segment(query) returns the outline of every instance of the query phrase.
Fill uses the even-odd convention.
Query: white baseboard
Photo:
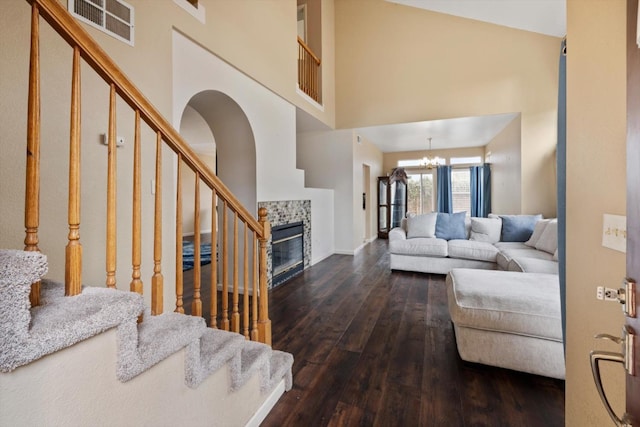
[[[358,254],[366,245],[372,242],[377,239],[377,235],[367,240],[359,246],[353,250],[335,250],[335,254],[348,255],[354,256]]]
[[[345,255],[349,255],[353,256],[355,254],[353,250],[335,250],[335,254]]]
[[[251,419],[247,422],[246,427],[259,427],[260,425],[273,408],[285,391],[285,384],[283,379],[274,389]]]
[[[311,265],[314,265],[324,260],[334,254],[332,253],[330,253],[323,256],[313,259],[312,258]]]

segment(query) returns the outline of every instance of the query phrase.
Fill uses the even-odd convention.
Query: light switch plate
[[[626,253],[626,216],[603,214],[603,223],[602,246],[625,253]]]

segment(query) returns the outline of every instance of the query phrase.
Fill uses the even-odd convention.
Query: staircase
[[[259,219],[255,219],[112,61],[56,0],[26,0],[31,6],[31,39],[28,104],[24,250],[0,249],[0,425],[219,425],[223,426],[258,425],[285,390],[291,389],[293,356],[271,349],[271,326],[268,313],[266,257],[270,228],[265,208],[260,210]],[[41,180],[40,161],[40,98],[39,29],[43,20],[73,48],[72,62],[68,186],[68,233],[66,246],[46,241],[46,247],[65,248],[64,282],[47,279],[47,255],[40,253],[39,225],[41,212],[39,197]],[[183,314],[182,249],[182,189],[180,177],[170,198],[176,201],[174,252],[163,258],[163,227],[168,221],[163,215],[163,146],[174,153],[178,171],[188,167],[195,175],[194,230],[200,230],[200,184],[212,192],[211,240],[220,244],[216,256],[212,256],[210,306],[209,328],[201,317],[203,301],[200,296],[200,231],[195,233],[193,317]],[[109,89],[106,203],[103,222],[107,232],[104,248],[81,244],[81,172],[81,91],[80,74],[82,60],[105,81]],[[131,176],[126,178],[133,181],[129,237],[131,280],[126,289],[118,288],[116,269],[116,248],[124,244],[116,210],[118,171],[116,164],[116,105],[118,97],[130,107],[136,120]],[[155,177],[154,202],[151,208],[152,241],[143,245],[143,234],[141,185],[142,165]],[[83,258],[104,255],[106,288],[86,286],[83,281]],[[164,312],[165,282],[163,267],[168,261],[175,269],[175,296],[173,312]],[[152,272],[149,288],[144,296],[142,247],[152,248]],[[150,149],[156,152],[151,162],[140,158]],[[153,141],[144,141],[144,132],[153,134]]]
[[[153,316],[139,324],[138,319],[145,309],[142,297],[135,293],[104,288],[86,288],[77,296],[65,297],[63,284],[43,280],[41,286],[41,305],[30,309],[29,296],[31,283],[44,277],[47,270],[46,257],[40,253],[0,249],[0,372],[0,425],[159,425],[183,423],[185,419],[195,418],[195,425],[246,425],[262,405],[272,406],[283,391],[291,388],[293,358],[290,354],[273,350],[265,344],[248,341],[237,333],[207,328],[203,319],[176,313]],[[141,389],[137,382],[161,384],[169,379],[177,383],[162,386],[161,390]],[[182,362],[184,366],[183,381],[177,382],[175,369]],[[229,411],[235,393],[241,406],[241,410]],[[194,409],[200,399],[208,403],[203,410]],[[108,403],[117,395],[117,406]],[[54,352],[57,357],[41,359]],[[223,389],[225,394],[223,401],[218,396]],[[79,349],[73,345],[86,340]],[[172,402],[163,408],[163,400]],[[186,395],[191,388],[197,391]]]

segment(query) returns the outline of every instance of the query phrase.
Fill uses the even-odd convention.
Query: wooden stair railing
[[[319,78],[319,69],[322,61],[316,56],[300,37],[298,37],[298,84],[301,90],[315,101],[319,103],[321,102],[321,94]]]
[[[180,172],[185,165],[195,173],[195,213],[194,298],[190,314],[202,316],[200,272],[200,184],[209,187],[212,197],[211,231],[212,235],[210,325],[241,333],[248,339],[271,344],[271,324],[268,313],[267,268],[267,245],[271,232],[266,209],[261,207],[257,221],[195,153],[168,122],[131,82],[114,62],[57,0],[26,0],[32,5],[27,132],[27,149],[25,211],[25,250],[38,251],[40,176],[40,94],[39,22],[42,17],[73,49],[69,166],[68,235],[65,257],[65,294],[71,296],[81,293],[83,249],[80,240],[81,100],[81,60],[88,64],[110,87],[109,111],[106,229],[106,286],[116,288],[116,201],[117,197],[116,180],[116,104],[118,96],[127,103],[135,115],[133,159],[133,183],[131,260],[132,272],[129,290],[140,293],[144,292],[141,276],[141,147],[143,143],[140,128],[142,122],[155,133],[155,184],[153,260],[153,275],[151,279],[151,309],[153,316],[163,312],[162,235],[162,149],[165,144],[177,155],[178,171],[176,202],[176,312],[183,312],[182,235],[182,187]],[[227,227],[228,211],[233,215],[233,263],[228,259],[229,232]],[[242,315],[239,310],[239,275],[241,267],[244,281]],[[39,304],[39,282],[32,286],[31,301],[34,306]],[[239,240],[243,238],[244,264],[240,265],[238,254]],[[221,260],[217,257],[216,243],[220,237],[222,247]],[[216,291],[220,274],[223,289],[219,298]],[[228,286],[229,268],[233,269],[232,290]],[[229,320],[229,293],[232,294],[232,312]],[[239,224],[243,226],[244,236],[238,235]],[[253,270],[251,282],[249,278],[249,270]],[[217,223],[222,216],[222,224]]]

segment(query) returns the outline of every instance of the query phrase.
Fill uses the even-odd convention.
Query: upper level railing
[[[301,90],[318,103],[321,103],[321,89],[319,68],[320,70],[321,61],[311,50],[299,36],[298,39],[298,84]]]
[[[210,169],[198,157],[169,123],[129,80],[114,62],[60,4],[57,0],[26,0],[32,5],[27,132],[27,153],[25,207],[25,251],[39,251],[40,187],[40,102],[40,16],[73,48],[70,113],[68,222],[69,226],[65,257],[65,294],[71,296],[81,293],[83,248],[80,242],[81,184],[81,60],[88,64],[109,86],[107,194],[105,221],[107,234],[106,243],[106,287],[116,288],[116,251],[117,243],[116,210],[117,191],[116,108],[117,96],[125,101],[134,112],[133,187],[130,291],[142,293],[144,288],[141,276],[142,217],[141,210],[141,144],[155,143],[155,188],[153,246],[153,274],[151,278],[151,309],[153,316],[163,312],[162,230],[162,148],[165,144],[176,154],[178,169],[176,204],[175,236],[176,240],[176,312],[184,312],[183,301],[184,290],[182,256],[182,209],[183,187],[179,176],[186,165],[195,175],[195,212],[193,300],[190,314],[202,316],[200,272],[200,184],[210,188],[212,203],[211,238],[212,244],[210,292],[210,325],[245,334],[246,338],[271,344],[271,326],[268,313],[267,268],[267,242],[270,236],[270,228],[265,209],[260,209],[259,220],[255,219]],[[142,142],[141,124],[154,131],[155,141]],[[39,304],[39,282],[32,286],[32,305]],[[244,289],[239,289],[239,271],[244,277]],[[227,225],[229,214],[233,221],[233,233]],[[241,243],[238,223],[242,223],[244,232]],[[242,243],[244,256],[240,262],[238,250]],[[231,256],[228,247],[230,238],[234,248]],[[243,298],[241,310],[239,297],[242,292]],[[221,240],[221,251],[215,246]],[[219,279],[222,290],[218,293]]]

